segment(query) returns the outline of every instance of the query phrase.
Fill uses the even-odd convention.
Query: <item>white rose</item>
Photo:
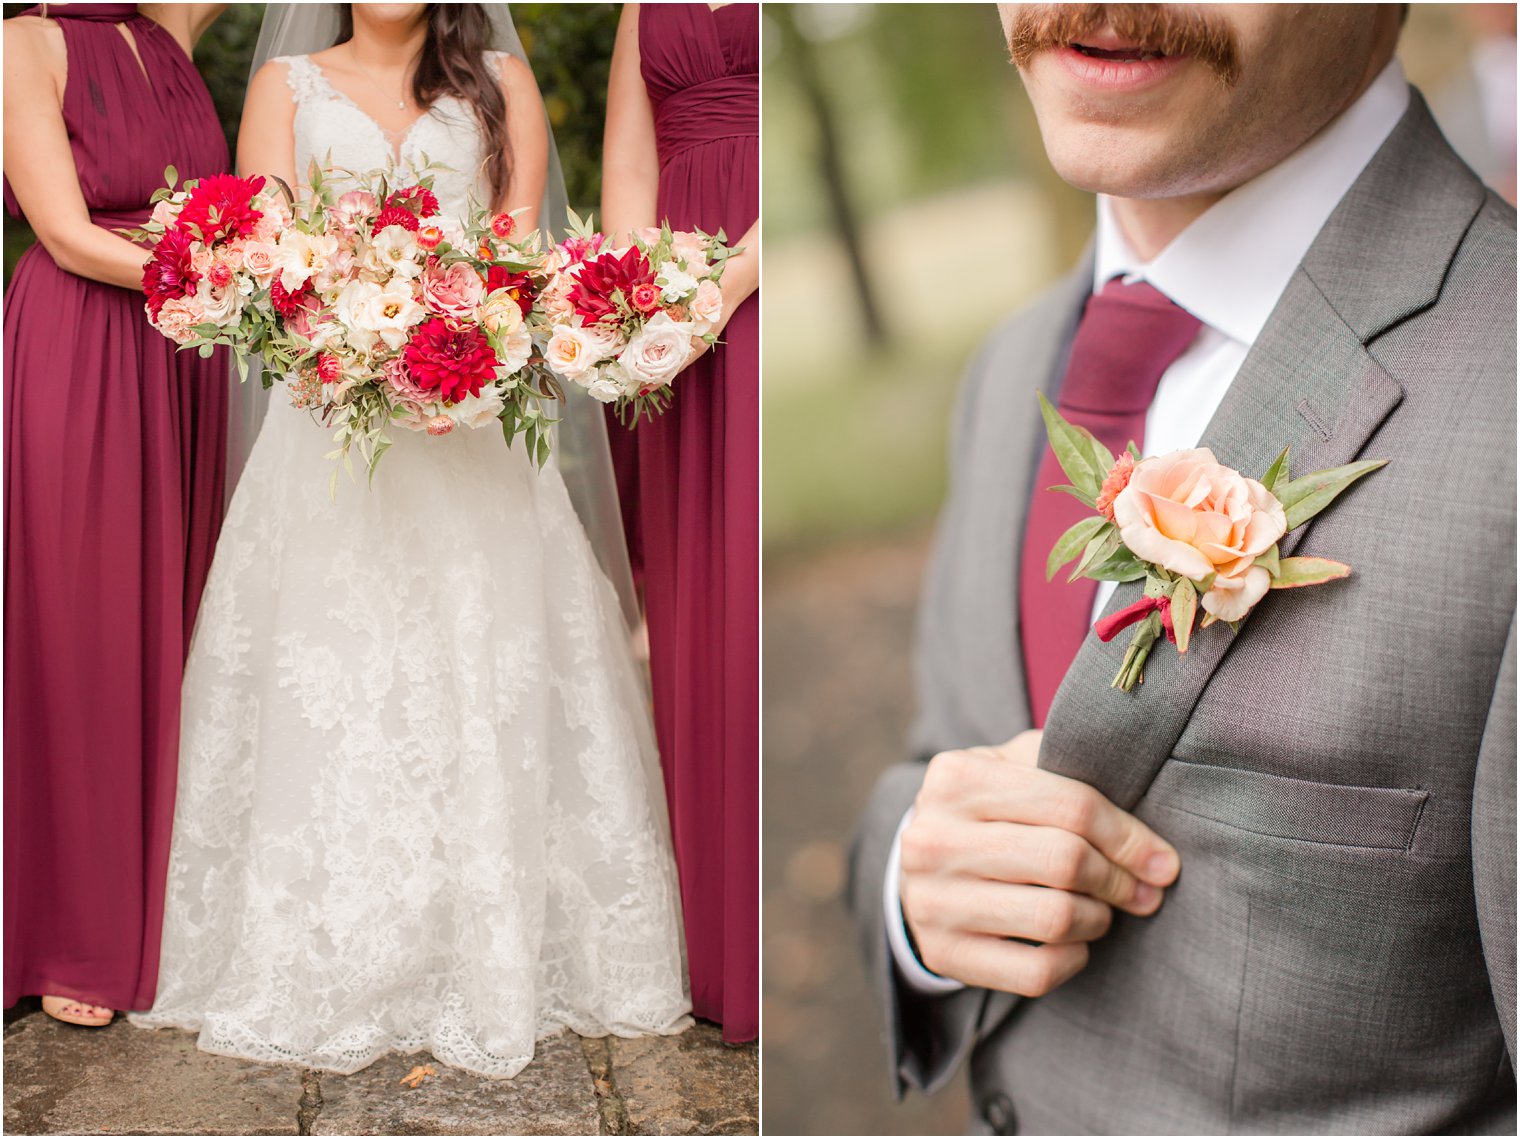
[[[627,344],[619,325],[609,322],[595,322],[590,324],[581,326],[581,330],[595,356],[597,362],[616,356]]]
[[[315,274],[324,270],[329,260],[337,253],[338,239],[324,235],[307,234],[295,229],[286,229],[280,234],[277,246],[277,266],[282,286],[289,292],[296,292]]]
[[[695,335],[702,336],[712,330],[721,318],[724,309],[722,293],[719,287],[710,280],[702,280],[698,286],[695,296],[688,307]]]
[[[620,383],[604,374],[599,373],[598,378],[589,384],[586,389],[592,398],[604,403],[612,403],[627,394]]]
[[[199,283],[195,295],[205,320],[215,324],[220,328],[224,328],[235,322],[241,312],[244,298],[233,282],[220,289],[213,287],[207,278],[203,278]]]
[[[445,409],[444,413],[457,422],[472,428],[479,428],[491,426],[496,423],[504,405],[503,399],[499,389],[493,385],[485,385],[478,396],[468,395],[451,408]]]
[[[545,360],[549,367],[561,377],[579,382],[596,362],[595,352],[583,328],[568,325],[559,325],[545,347]]]
[[[656,283],[662,287],[662,300],[668,304],[679,304],[697,288],[697,279],[684,271],[674,262],[666,261],[659,267]]]
[[[498,373],[505,378],[522,369],[529,361],[532,355],[533,346],[531,333],[525,324],[519,322],[518,326],[510,334],[498,338],[502,354],[502,358]]]
[[[406,278],[417,277],[423,270],[414,234],[399,226],[388,226],[369,242],[362,263],[365,269],[381,274],[393,274]]]
[[[677,322],[662,312],[651,318],[617,359],[629,376],[640,387],[667,385],[681,369],[689,356],[691,348],[692,326],[689,322]]]

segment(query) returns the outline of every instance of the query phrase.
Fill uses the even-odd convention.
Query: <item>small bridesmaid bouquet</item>
[[[1071,494],[1097,513],[1072,525],[1056,542],[1047,559],[1047,580],[1073,559],[1077,564],[1067,580],[1146,581],[1144,597],[1093,626],[1105,643],[1127,627],[1136,627],[1113,686],[1127,692],[1143,681],[1145,659],[1163,636],[1185,654],[1201,608],[1200,629],[1222,621],[1238,632],[1241,621],[1269,591],[1312,586],[1348,576],[1351,566],[1319,557],[1281,557],[1277,546],[1283,535],[1314,518],[1357,480],[1386,464],[1386,460],[1363,461],[1290,479],[1286,448],[1258,481],[1218,463],[1209,448],[1189,449],[1142,460],[1133,442],[1117,459],[1088,430],[1068,423],[1042,394],[1039,401],[1052,448],[1070,484],[1048,489]]]
[[[724,308],[719,285],[727,258],[740,251],[728,248],[722,230],[715,235],[670,230],[669,224],[640,231],[627,248],[612,248],[610,240],[572,212],[569,236],[548,255],[553,274],[539,297],[537,333],[545,339],[545,363],[556,375],[585,389],[596,401],[615,404],[620,419],[631,429],[643,414],[652,417],[670,406],[670,383],[690,359],[693,338],[712,345]]]

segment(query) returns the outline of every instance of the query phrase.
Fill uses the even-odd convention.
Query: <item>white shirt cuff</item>
[[[883,901],[888,940],[893,958],[900,973],[910,988],[924,995],[946,994],[958,991],[966,987],[962,982],[933,973],[921,963],[911,947],[902,911],[900,893],[902,833],[913,817],[913,808],[909,807],[897,829],[890,851],[885,876]]]

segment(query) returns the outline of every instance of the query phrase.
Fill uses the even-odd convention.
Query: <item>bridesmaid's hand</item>
[[[744,301],[756,292],[759,282],[759,223],[758,218],[733,247],[744,250],[727,261],[719,286],[724,300],[721,318],[709,332],[720,342],[722,333],[730,319]],[[698,337],[693,337],[691,352],[682,368],[683,373],[713,345]]]

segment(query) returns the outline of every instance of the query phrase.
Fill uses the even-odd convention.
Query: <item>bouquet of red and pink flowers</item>
[[[619,416],[631,426],[643,414],[656,415],[670,404],[670,383],[691,357],[697,341],[713,344],[723,313],[723,298],[719,285],[727,258],[739,251],[727,248],[725,234],[672,231],[668,225],[638,232],[629,247],[615,248],[609,238],[572,213],[569,237],[547,254],[545,269],[550,271],[535,313],[535,331],[544,342],[544,362],[557,376],[583,387],[595,400],[616,404]]]
[[[265,179],[220,176],[157,193],[153,218],[138,235],[154,244],[144,279],[149,319],[168,337],[208,355],[216,343],[233,346],[246,376],[246,355],[260,355],[286,382],[292,401],[335,430],[333,456],[347,464],[356,445],[371,473],[390,443],[390,426],[436,434],[499,423],[509,445],[519,433],[541,467],[550,453],[544,404],[562,395],[554,378],[537,362],[529,321],[544,259],[536,232],[514,242],[515,219],[509,214],[476,210],[462,225],[441,220],[429,177],[393,188],[387,174],[321,170],[312,165],[309,194],[296,201],[287,186],[279,196],[265,192]]]

